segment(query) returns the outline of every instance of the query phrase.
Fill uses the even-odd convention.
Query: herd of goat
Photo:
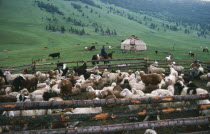
[[[62,64],[55,70],[51,70],[47,73],[43,73],[39,71],[34,74],[12,74],[8,71],[1,71],[0,76],[0,96],[1,102],[13,102],[36,101],[61,101],[74,98],[74,96],[79,96],[79,100],[90,99],[106,99],[129,98],[152,97],[156,97],[180,95],[202,94],[206,94],[209,92],[205,89],[200,88],[190,80],[188,76],[182,74],[184,71],[184,67],[175,65],[175,63],[169,64],[169,74],[167,74],[165,69],[158,67],[158,63],[151,64],[148,68],[148,74],[143,71],[137,71],[133,72],[132,70],[125,72],[118,70],[114,72],[106,69],[100,72],[98,66],[88,69],[85,62],[82,66],[74,67],[74,71],[70,73],[66,64]],[[50,109],[8,111],[4,111],[1,116],[11,117],[26,116],[59,114],[57,113],[68,114],[93,113],[103,113],[103,107],[89,107],[87,108],[82,108]],[[128,105],[128,110],[132,111],[135,110],[142,110],[148,107],[158,107],[181,106],[191,103],[189,102],[172,102],[170,103],[149,104],[133,105]],[[23,127],[18,126],[0,126],[0,132],[13,130],[19,127],[23,130],[28,130],[28,126],[26,123]],[[210,73],[200,75],[200,79],[207,83],[205,88],[210,88]],[[207,98],[206,100],[197,100],[196,104],[210,104],[210,102]],[[199,111],[201,115],[210,115],[210,110]],[[59,124],[59,126],[68,127],[72,125],[71,123],[67,122]],[[50,128],[56,128],[58,124],[54,123],[49,123],[47,127]],[[204,69],[200,66],[199,68],[204,74]],[[144,121],[148,120],[150,116],[146,116]],[[159,114],[156,119],[160,120]]]

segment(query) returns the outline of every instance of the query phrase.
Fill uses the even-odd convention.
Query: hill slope
[[[61,52],[61,61],[78,60],[86,60],[91,59],[91,55],[101,52],[99,50],[90,52],[83,51],[85,46],[96,45],[97,48],[100,49],[103,44],[112,45],[115,52],[114,58],[140,57],[138,56],[156,58],[162,59],[165,55],[161,55],[160,57],[153,55],[153,50],[165,50],[169,51],[173,48],[184,50],[184,53],[181,52],[176,58],[181,59],[185,56],[185,52],[197,49],[192,47],[209,46],[210,40],[197,37],[197,31],[189,26],[174,23],[163,20],[144,14],[144,12],[136,13],[130,11],[116,6],[104,3],[99,0],[93,0],[88,2],[84,0],[75,1],[75,0],[26,0],[0,0],[0,50],[0,60],[1,65],[14,65],[27,64],[31,62],[31,59],[48,58],[48,53]],[[148,44],[148,51],[139,53],[122,55],[119,49],[119,45],[123,39],[124,39],[133,34],[134,34]],[[206,61],[208,56],[201,57]],[[7,53],[3,52],[5,50],[9,51]],[[188,30],[186,34],[186,29]]]

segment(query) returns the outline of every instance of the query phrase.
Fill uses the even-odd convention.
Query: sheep
[[[174,77],[178,77],[178,73],[174,68],[170,67],[169,66],[170,72],[170,74],[176,76]]]
[[[120,96],[122,96],[124,98],[137,98],[142,97],[138,94],[134,94],[128,89],[123,89],[120,94]],[[131,111],[135,110],[139,110],[141,106],[142,107],[146,106],[144,105],[128,105],[128,106],[130,110]]]
[[[72,95],[77,95],[81,93],[81,84],[80,83],[76,83],[76,84],[72,89]]]
[[[208,82],[206,86],[206,87],[210,87],[210,82]]]
[[[162,79],[162,76],[158,74],[153,73],[155,74],[145,74],[142,70],[140,73],[141,78],[143,82],[143,84],[144,82],[146,86],[150,84],[152,85],[156,85],[160,83]]]
[[[33,93],[31,93],[28,95],[28,99],[30,99],[32,101],[43,101],[44,100],[42,96],[44,95],[37,95]]]
[[[116,85],[116,83],[114,82],[110,85],[112,86],[105,87],[101,90],[105,91],[108,90],[113,91],[113,90]]]
[[[96,72],[94,71],[98,70],[98,66],[95,66],[95,67],[88,69],[85,70],[88,72]]]
[[[87,87],[90,86],[92,86],[95,90],[96,88],[96,84],[91,80],[87,81],[84,82],[86,83],[81,84],[81,91],[84,92],[85,92]]]
[[[171,75],[167,76],[164,78],[166,86],[167,85],[174,85],[176,82],[176,77],[174,75],[170,74]]]
[[[132,79],[129,81],[129,84],[131,88],[135,88],[135,89],[144,91],[145,89],[145,83],[144,83],[141,81],[137,83],[136,80]]]
[[[177,72],[182,73],[184,72],[184,67],[182,66],[177,66],[173,65],[176,63],[174,62],[173,61],[171,65],[168,66],[174,68]]]
[[[32,92],[33,94],[38,95],[43,95],[45,91],[46,92],[49,92],[51,88],[49,88],[51,87],[47,85],[46,87],[43,87],[36,90]]]
[[[38,77],[39,82],[43,82],[48,79],[49,75],[50,74],[46,74],[39,72],[41,71],[37,71],[36,73],[37,79]]]
[[[59,101],[63,101],[63,99],[59,97],[52,97],[48,100],[51,101],[55,102]],[[62,111],[62,109],[52,109],[52,113],[57,113]]]
[[[107,69],[104,69],[104,71],[102,75],[103,78],[106,78],[107,76],[110,72],[109,73]]]
[[[175,95],[181,95],[196,94],[209,94],[207,93],[209,92],[204,89],[193,87],[188,87],[184,85],[182,81],[178,81],[174,86],[175,90]]]
[[[112,47],[110,46],[108,46],[108,49],[112,49]]]
[[[95,92],[96,97],[100,97],[98,96],[102,93],[100,92],[104,90],[96,90],[94,89],[90,86],[89,85],[86,89],[87,92]]]
[[[165,73],[165,69],[156,67],[152,65],[151,64],[148,68],[148,73],[159,73],[157,74]]]
[[[202,81],[208,80],[207,74],[203,74],[205,75],[201,75],[200,78]]]
[[[135,73],[136,82],[140,82],[141,80],[140,73],[141,72],[137,71]]]
[[[4,74],[5,78],[6,76],[6,81],[10,84],[12,84],[13,80],[17,77],[21,75],[22,74],[11,74],[9,71],[5,71]]]
[[[117,77],[120,75],[116,73],[109,73],[108,75],[107,73],[106,81],[109,83],[117,82]]]
[[[102,78],[101,76],[96,76],[95,81],[94,79],[95,86],[96,84],[96,89],[101,89],[107,85],[108,85],[107,80],[106,82],[106,78]]]
[[[170,61],[171,59],[171,55],[170,55],[164,59],[167,61]]]
[[[51,79],[52,79],[56,78],[59,73],[59,71],[58,70],[52,71],[54,70],[49,70],[48,72],[50,80]]]
[[[155,130],[151,129],[146,129],[145,133],[143,134],[157,134],[157,132]]]
[[[138,90],[134,88],[132,88],[131,91],[134,95],[138,95],[142,97],[144,96],[144,92],[140,90]]]

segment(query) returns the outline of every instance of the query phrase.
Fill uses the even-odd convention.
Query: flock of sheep
[[[198,87],[193,82],[189,81],[187,76],[182,74],[184,71],[184,67],[175,65],[175,62],[168,66],[170,73],[166,75],[166,70],[159,67],[157,61],[148,67],[148,74],[143,71],[137,71],[133,72],[132,70],[125,72],[118,70],[115,72],[111,72],[106,69],[101,72],[97,66],[87,69],[86,63],[80,68],[75,68],[71,74],[64,63],[63,68],[56,70],[51,70],[47,73],[43,73],[39,71],[34,74],[12,74],[8,71],[3,72],[5,77],[0,77],[0,83],[1,89],[0,93],[2,102],[11,102],[34,101],[62,101],[67,99],[71,99],[75,96],[79,96],[85,94],[79,99],[106,99],[129,98],[149,97],[182,95],[199,94],[208,94],[207,90]],[[89,107],[87,108],[82,108],[50,109],[8,111],[3,111],[2,116],[12,117],[40,115],[63,114],[95,113],[103,113],[103,107]],[[148,107],[158,107],[181,106],[191,102],[177,102],[175,103],[168,103],[132,105],[128,105],[128,110],[132,111],[135,110],[142,110]],[[13,126],[0,126],[0,132],[7,131],[14,129],[28,130],[28,125],[26,124],[20,128],[16,128]],[[202,80],[208,81],[206,87],[210,88],[210,73],[201,76]],[[210,104],[210,102],[207,98],[206,100],[197,100],[196,104]],[[58,124],[56,123],[45,124],[49,128],[56,128]],[[68,127],[72,125],[71,123],[68,122],[64,123],[60,123],[59,126]],[[210,110],[204,110],[199,113],[205,115],[210,115]],[[146,116],[144,121],[148,120],[150,116]],[[156,119],[160,120],[160,116],[158,114]],[[13,86],[4,87],[9,84]],[[146,130],[150,132],[154,130]],[[199,68],[204,71],[202,67]],[[79,122],[73,123],[75,125]]]

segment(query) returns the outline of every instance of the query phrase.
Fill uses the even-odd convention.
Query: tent
[[[138,39],[135,35],[131,35],[129,38],[123,41],[122,41],[121,45],[121,49],[124,50],[129,50],[133,51],[131,50],[135,51],[138,50],[136,51],[141,50],[146,50],[147,49],[146,44],[147,43],[145,43],[141,40]]]

